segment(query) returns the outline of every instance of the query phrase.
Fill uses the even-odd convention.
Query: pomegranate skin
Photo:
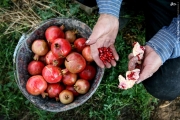
[[[51,45],[51,50],[55,57],[60,58],[64,58],[71,52],[72,48],[70,43],[68,43],[70,42],[65,39],[61,38],[56,38],[58,39],[55,39],[53,43]]]
[[[74,87],[75,90],[80,94],[84,94],[88,92],[90,88],[90,85],[89,81],[82,79],[78,79],[75,84]]]
[[[46,54],[45,59],[46,64],[50,64],[55,66],[59,66],[63,64],[64,63],[64,59],[62,58],[58,58],[53,55],[52,51],[50,51]]]
[[[74,41],[74,46],[76,50],[76,51],[81,53],[84,48],[86,47],[86,42],[85,44],[86,40],[85,38],[79,38]]]
[[[28,68],[27,69],[30,75],[41,75],[42,73],[42,71],[44,67],[45,66],[43,62],[39,61],[36,61],[35,60],[31,61],[28,65]]]
[[[90,46],[86,46],[82,51],[82,54],[86,61],[91,62],[93,62],[94,61],[92,56],[91,53]]]
[[[81,54],[80,54],[76,52],[73,52],[69,54],[66,58],[65,63],[64,63],[66,68],[72,73],[78,73],[82,71],[86,66],[86,61]]]
[[[33,59],[35,60],[39,60],[39,57],[42,56],[46,55],[46,54],[49,50],[48,45],[46,41],[41,39],[39,39],[35,40],[32,44],[31,49],[35,55],[34,55]]]
[[[50,65],[46,65],[42,71],[42,75],[45,80],[49,83],[56,83],[61,81],[62,77],[61,68],[56,66]]]
[[[29,94],[37,96],[35,95],[38,95],[43,94],[47,87],[47,83],[41,75],[34,75],[36,76],[31,76],[28,80],[26,84],[26,90],[27,90]]]
[[[62,91],[59,95],[60,102],[63,104],[68,104],[72,102],[73,102],[74,98],[73,92],[69,90],[66,89]]]
[[[59,38],[64,38],[65,37],[64,33],[61,29],[60,27],[55,26],[51,26],[48,28],[47,29],[45,32],[45,36],[48,42],[51,43],[56,39]]]
[[[78,74],[80,78],[87,80],[93,80],[94,76],[95,78],[96,72],[96,68],[94,66],[90,65],[86,65],[85,69]]]
[[[60,93],[64,88],[61,84],[57,83],[52,83],[48,85],[47,89],[48,97],[53,98],[58,98]]]
[[[66,85],[70,85],[68,86],[74,85],[76,81],[78,76],[77,75],[77,74],[69,72],[68,72],[64,74],[63,75],[62,82]]]

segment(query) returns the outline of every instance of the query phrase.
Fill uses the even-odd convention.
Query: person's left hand
[[[141,70],[140,76],[137,82],[136,82],[137,84],[150,77],[157,71],[162,64],[162,61],[160,57],[151,47],[146,45],[145,47],[144,60],[143,58],[141,66],[140,70]],[[132,53],[130,55],[129,53],[128,59],[129,57],[128,70],[132,70],[135,69],[137,61],[138,61],[138,57],[135,56],[135,58]]]

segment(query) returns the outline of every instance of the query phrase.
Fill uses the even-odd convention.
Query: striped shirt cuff
[[[169,27],[164,27],[156,33],[157,34],[153,36],[146,44],[153,48],[161,58],[163,62],[163,63],[168,59],[170,59],[180,57],[180,36],[179,34],[180,28],[178,24],[179,24],[179,17],[174,19],[173,20]]]
[[[99,8],[99,12],[100,14],[103,13],[112,15],[118,18],[119,20],[120,9],[122,1],[123,0],[112,0],[114,1],[110,0],[96,0],[97,4]]]

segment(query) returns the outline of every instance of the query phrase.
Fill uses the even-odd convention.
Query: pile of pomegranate
[[[44,36],[45,34],[45,39],[38,39],[34,40],[31,46],[31,49],[34,54],[32,60],[28,63],[28,67],[27,69],[31,77],[27,80],[26,87],[27,92],[32,95],[42,95],[43,98],[48,97],[49,99],[53,99],[62,103],[63,104],[68,104],[74,101],[77,96],[85,94],[89,91],[92,82],[96,75],[96,65],[91,55],[90,46],[85,45],[86,39],[82,37],[77,37],[78,31],[74,30],[65,30],[65,25],[57,26],[54,25],[49,27],[45,30]]]

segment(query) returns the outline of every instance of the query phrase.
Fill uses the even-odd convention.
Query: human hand
[[[151,47],[146,45],[145,48],[144,58],[141,64],[140,70],[141,70],[140,76],[137,82],[136,82],[137,84],[150,77],[157,71],[162,64],[162,61],[160,57]],[[135,56],[135,58],[131,52],[128,57],[129,61],[128,65],[128,69],[131,70],[135,69],[137,61],[138,61],[138,57]]]
[[[86,43],[88,45],[90,45],[91,53],[94,60],[99,67],[103,68],[105,67],[110,68],[112,66],[116,66],[116,62],[119,58],[119,57],[115,49],[114,45],[115,41],[118,31],[119,27],[119,23],[118,18],[115,17],[111,15],[105,14],[101,14],[96,24],[93,29],[91,36],[89,38]],[[102,48],[100,47],[110,47],[112,51],[113,55],[115,59],[116,60],[111,60],[111,63],[106,62],[105,64],[101,61],[99,57],[99,53],[98,48]]]

